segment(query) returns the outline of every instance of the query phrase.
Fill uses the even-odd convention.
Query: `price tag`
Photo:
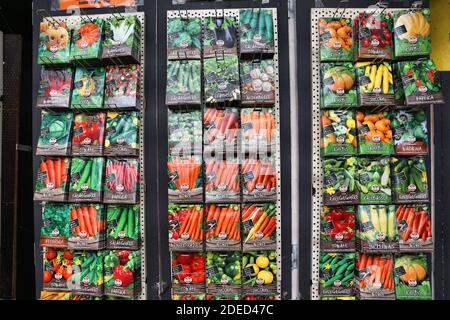
[[[333,276],[333,272],[331,268],[329,269],[323,269],[319,270],[321,271],[321,278],[328,279],[332,278]]]
[[[71,175],[71,182],[76,182],[80,180],[80,173],[78,172]]]
[[[210,72],[212,73],[207,74],[205,78],[207,82],[211,82],[210,83],[217,81],[218,77],[217,79],[217,74]]]
[[[401,25],[399,26],[395,28],[394,27],[394,32],[396,35],[398,37],[402,35],[407,32],[407,30],[405,26],[406,25]]]
[[[325,136],[332,134],[336,131],[335,130],[333,126],[334,125],[329,125],[325,127],[322,130],[322,135]]]
[[[73,130],[73,135],[76,136],[80,135],[84,133],[84,131],[82,127],[78,127]]]
[[[243,273],[244,279],[249,279],[251,278],[253,273],[254,273],[254,271],[253,267],[245,267],[245,269],[244,267],[242,271]]]
[[[106,175],[105,180],[106,183],[113,182],[116,180],[115,174],[113,173],[109,173],[111,174]]]
[[[405,183],[408,179],[405,173],[406,172],[399,172],[401,173],[396,173],[392,174],[393,184],[395,185],[399,185]]]
[[[37,179],[40,181],[44,181],[46,180],[48,176],[47,171],[43,171],[45,172],[39,172],[38,175]]]
[[[330,221],[326,223],[327,224],[322,225],[322,228],[323,232],[328,232],[332,230],[334,230],[335,226],[333,221]]]
[[[394,269],[394,274],[398,277],[400,277],[406,274],[406,272],[403,266],[401,266]]]
[[[369,222],[362,223],[361,226],[361,230],[363,233],[374,229],[374,227],[371,221],[367,221]]]
[[[78,89],[82,88],[83,86],[83,81],[81,80],[77,81],[74,83],[75,88]]]
[[[242,225],[245,231],[247,231],[251,230],[254,226],[252,219],[250,219],[245,221],[244,222],[243,220]]]
[[[177,220],[171,220],[170,222],[169,220],[168,227],[169,225],[169,230],[175,230],[179,229],[180,225],[180,222]]]
[[[253,129],[252,123],[250,122],[246,122],[248,123],[244,123],[241,125],[243,130],[246,131]]]
[[[173,182],[179,179],[179,176],[177,171],[173,171],[175,172],[170,172],[169,177],[169,181]]]
[[[52,223],[52,219],[50,218],[46,218],[48,219],[43,220],[43,226],[46,227],[51,225]]]
[[[40,133],[41,137],[42,135],[43,137],[48,135],[50,131],[48,127],[44,128],[41,128]]]
[[[116,219],[113,220],[109,221],[108,222],[108,229],[112,229],[116,228],[118,224]]]
[[[79,220],[77,219],[73,219],[75,220],[70,220],[70,228],[73,229],[79,226]]]
[[[371,32],[368,28],[364,27],[359,30],[359,37],[362,38],[366,38],[371,36]]]
[[[359,84],[363,86],[366,85],[370,84],[371,82],[371,80],[369,76],[365,75],[361,76],[360,76],[359,80]]]
[[[327,186],[334,185],[338,181],[337,177],[335,173],[332,173],[324,177],[324,184]]]
[[[183,265],[179,264],[180,265],[173,266],[172,269],[172,274],[176,275],[182,273],[183,273],[184,269],[183,270]]]
[[[217,226],[217,221],[215,220],[211,220],[207,221],[207,231],[209,231],[213,229]]]
[[[360,179],[359,179],[361,184],[365,184],[369,183],[371,179],[370,180],[370,175],[367,173],[363,173],[360,175]]]
[[[210,267],[209,266],[206,270],[206,273],[207,277],[211,277],[217,275],[219,272],[219,270],[217,266],[215,265]]]
[[[254,179],[254,175],[253,172],[249,171],[251,172],[248,172],[243,175],[243,179],[245,183],[246,183],[253,180]]]
[[[332,38],[332,36],[330,32],[329,31],[325,31],[324,33],[320,35],[321,42],[322,41],[324,42],[327,41],[331,38]]]
[[[408,76],[402,76],[402,80],[403,84],[404,87],[408,86],[409,84],[413,84],[417,81],[412,77]]]
[[[332,85],[336,82],[334,81],[333,76],[332,78],[331,76],[323,80],[323,84],[327,86]]]
[[[364,135],[369,133],[370,131],[370,129],[368,125],[366,124],[361,125],[358,129],[359,133]]]

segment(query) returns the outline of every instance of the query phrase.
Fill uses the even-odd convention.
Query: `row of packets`
[[[277,189],[277,177],[275,169],[275,165],[272,158],[268,157],[261,159],[244,159],[241,165],[239,159],[224,160],[216,158],[205,159],[204,168],[204,173],[202,173],[202,160],[201,156],[190,156],[186,157],[170,156],[167,164],[169,181],[168,190],[169,202],[174,203],[197,203],[203,201],[203,191],[205,191],[205,199],[207,203],[230,202],[238,202],[241,198],[241,189],[244,202],[261,201],[275,201]]]
[[[319,294],[323,297],[350,296],[355,295],[361,300],[432,300],[430,256],[422,253],[392,254],[381,255],[377,254],[356,253],[321,253],[319,270],[320,278]]]
[[[440,104],[444,103],[441,83],[433,60],[426,60],[404,61],[394,63],[382,62],[378,63],[368,62],[359,62],[355,64],[348,62],[321,63],[321,109],[346,108],[362,106],[407,105],[419,105]]]
[[[114,61],[118,60],[122,63],[135,62],[139,62],[140,52],[140,42],[141,26],[137,16],[130,16],[126,17],[114,17],[106,19],[84,19],[75,24],[73,30],[70,30],[66,22],[47,21],[41,22],[40,27],[38,57],[38,63],[46,65],[61,65],[61,64],[97,62],[102,59],[105,59]]]
[[[105,248],[112,249],[120,249],[135,250],[139,249],[140,235],[139,205],[109,205],[105,206],[101,204],[66,204],[46,203],[43,208],[42,216],[43,220],[43,225],[41,228],[40,243],[40,247],[65,248],[76,250],[97,250]]]
[[[37,107],[46,108],[76,108],[80,109],[89,108],[108,108],[131,109],[139,108],[140,104],[139,92],[140,88],[140,66],[135,64],[123,66],[91,67],[77,67],[74,73],[72,68],[63,68],[51,69],[43,67],[41,71],[41,75],[37,101]]]
[[[241,60],[239,63],[237,55],[226,55],[221,58],[207,58],[203,60],[204,92],[205,102],[212,103],[232,101],[241,101],[242,104],[274,104],[275,100],[275,85],[276,75],[273,59],[251,60]],[[176,60],[167,62],[167,74],[166,105],[187,105],[191,104],[198,105],[202,102],[201,71],[201,64],[200,60]]]
[[[390,60],[394,58],[428,56],[431,52],[431,18],[429,8],[415,10],[396,10],[393,14],[371,9],[361,12],[355,20],[348,18],[323,18],[319,19],[318,27],[320,39],[320,61],[346,61],[370,59],[385,59]]]
[[[241,9],[239,15],[239,34],[237,28],[236,18],[224,16],[222,17],[205,17],[203,24],[200,18],[184,16],[177,18],[169,18],[167,24],[167,54],[169,60],[178,59],[201,59],[203,50],[203,58],[220,57],[224,55],[237,55],[238,51],[238,41],[241,54],[258,53],[271,54],[275,54],[273,11],[272,9],[260,9]]]
[[[390,252],[414,252],[433,251],[432,225],[429,205],[423,204],[409,204],[405,205],[370,205],[331,207],[324,206],[321,216],[321,250],[327,252],[343,252],[354,251],[356,247],[361,252],[377,253]]]
[[[172,265],[171,269],[172,279],[172,295],[177,294],[199,294],[228,295],[226,294],[272,296],[277,294],[277,255],[276,251],[251,251],[247,252],[233,251],[226,252],[218,251],[209,251],[205,253],[177,252],[172,253]]]
[[[203,245],[206,244],[206,250],[216,250],[227,251],[240,250],[242,245],[243,251],[262,250],[276,250],[276,242],[277,212],[275,204],[250,204],[246,205],[232,204],[209,204],[204,207],[201,205],[185,205],[169,204],[168,210],[169,240],[169,246],[171,251],[198,251],[203,249]]]
[[[56,113],[42,110],[42,116],[40,136],[38,142],[36,154],[41,155],[68,156],[66,155],[87,156],[99,156],[103,155],[116,156],[137,156],[139,153],[139,129],[140,125],[139,114],[137,111],[124,112],[114,112],[82,113],[78,114],[68,113]]]
[[[34,196],[34,201],[77,202],[97,202],[126,204],[134,204],[139,202],[140,177],[139,172],[139,161],[136,159],[125,159],[113,158],[91,157],[68,158],[60,157],[41,157],[39,167]]]
[[[429,142],[427,122],[427,116],[425,110],[407,110],[395,109],[388,112],[376,112],[368,110],[361,111],[339,110],[323,110],[321,113],[320,126],[321,124],[321,156],[361,155],[388,155],[392,154],[401,155],[424,155],[428,154],[429,148]]]
[[[366,204],[389,204],[393,203],[402,204],[427,202],[430,200],[429,195],[429,188],[427,176],[427,167],[425,159],[421,157],[399,158],[392,157],[370,158],[359,158],[350,157],[344,158],[327,159],[323,161],[324,170],[323,193],[324,205],[330,206],[339,205]]]
[[[113,297],[130,298],[135,298],[141,291],[141,259],[139,251],[121,250],[87,251],[73,251],[67,249],[63,250],[51,248],[46,248],[44,253],[43,290],[58,292],[69,292],[90,297],[100,297],[104,295]]]

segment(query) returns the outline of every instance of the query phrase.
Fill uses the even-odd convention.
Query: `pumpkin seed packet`
[[[99,68],[77,68],[75,73],[74,84],[74,88],[72,92],[72,96],[71,107],[83,109],[86,108],[102,108],[104,99],[105,76],[106,74],[105,68],[101,67]]]
[[[71,68],[57,69],[50,69],[43,67],[41,70],[40,82],[37,101],[37,107],[43,108],[44,107],[49,107],[68,108],[69,106],[70,95],[72,88],[72,77],[73,73]]]
[[[139,113],[136,111],[119,113],[110,111],[107,112],[106,125],[106,130],[104,154],[106,155],[121,156],[137,156],[139,153],[139,130],[140,124]]]
[[[74,250],[99,250],[104,248],[106,243],[105,238],[105,212],[102,204],[86,204],[76,205],[77,204],[71,206],[70,219],[70,236],[68,240],[68,248]]]
[[[347,63],[321,63],[322,88],[321,91],[322,108],[334,108],[357,107],[357,95],[355,83],[355,69],[352,63]]]
[[[70,138],[72,130],[73,120],[73,113],[54,113],[42,110],[41,115],[41,124],[40,135],[38,141],[36,153],[38,155],[54,155],[65,156],[70,154],[71,148],[71,142]]]
[[[227,54],[237,54],[237,29],[235,17],[211,17],[205,17],[203,28],[204,31],[203,36],[203,58],[218,57]]]
[[[40,247],[67,248],[68,239],[70,232],[69,222],[70,218],[70,205],[66,204],[45,203],[43,207],[42,216],[42,224],[40,232]]]
[[[354,157],[343,157],[323,160],[324,179],[323,184],[323,196],[324,204],[328,206],[339,205],[344,205],[359,204],[359,191],[356,185],[356,181],[357,159]]]
[[[271,9],[252,8],[254,9],[241,9],[239,15],[240,37],[240,54],[257,53],[262,53],[271,54],[275,53],[274,34],[273,10]]]
[[[200,60],[181,60],[177,61],[167,61],[167,76],[166,99],[166,105],[200,105],[201,101],[201,64]]]
[[[405,92],[404,92],[402,80],[398,63],[393,63],[392,66],[393,70],[394,82],[394,94],[395,106],[405,106]]]
[[[355,253],[345,253],[339,252],[327,253],[321,252],[320,256],[319,283],[319,295],[322,297],[345,296],[349,296],[354,294],[354,277],[355,257]]]
[[[392,127],[394,136],[395,154],[400,155],[424,155],[428,154],[429,146],[429,141],[427,123],[427,113],[423,110],[392,110]]]
[[[208,251],[206,259],[207,263],[206,267],[207,285],[206,290],[208,294],[220,295],[227,294],[240,294],[241,290],[241,283],[242,279],[241,272],[241,253],[238,251],[222,252]]]
[[[321,113],[321,156],[357,155],[357,137],[355,115],[355,111],[339,110],[323,110]]]
[[[102,199],[102,189],[104,173],[104,158],[100,157],[76,157],[72,159],[70,175],[69,202],[91,202],[99,203]]]
[[[102,39],[104,20],[102,19],[89,19],[79,21],[75,26],[73,30],[70,57],[72,62],[81,64],[87,61],[94,61],[101,58],[102,50]]]
[[[277,293],[277,282],[278,280],[277,276],[278,266],[277,261],[278,253],[274,250],[262,251],[250,251],[242,253],[242,270],[241,272],[242,294],[246,295],[250,294],[251,295],[272,296]]]
[[[275,100],[275,71],[273,61],[272,59],[265,59],[258,61],[240,61],[242,100],[242,105],[249,104],[274,104]]]
[[[358,158],[358,170],[356,176],[356,184],[359,191],[360,199],[360,204],[390,204],[392,201],[391,178],[391,171],[388,157],[383,157],[379,158]]]
[[[358,139],[359,154],[364,155],[389,155],[394,153],[393,135],[391,125],[390,114],[387,112],[375,112],[367,110],[363,112],[359,111],[356,112]]]
[[[353,61],[353,48],[352,25],[352,20],[349,18],[320,18],[318,23],[320,42],[320,61]]]
[[[38,64],[49,65],[53,65],[68,64],[70,61],[70,32],[65,22],[58,23],[51,21],[44,21],[40,23],[39,43],[38,54]]]
[[[325,252],[353,252],[355,249],[356,217],[355,210],[355,206],[345,206],[333,207],[323,206],[321,214],[320,230],[320,242],[321,250]]]
[[[179,18],[172,18],[168,19],[167,28],[167,52],[169,60],[190,59],[201,59],[201,47],[202,23],[200,18],[192,17],[181,17]]]
[[[393,198],[395,203],[410,203],[425,202],[429,201],[429,188],[427,178],[427,170],[425,160],[423,157],[419,157],[401,158],[391,157],[392,173],[392,178]]]
[[[415,61],[403,61],[398,63],[402,80],[405,97],[407,105],[416,105],[441,104],[445,103],[442,88],[441,82],[436,69],[436,66],[433,60],[419,60]]]
[[[74,120],[74,124],[72,140],[72,155],[83,156],[99,156],[103,155],[104,143],[104,137],[106,117],[106,113],[101,112],[90,114],[84,113],[76,114]]]
[[[392,65],[387,62],[378,63],[364,62],[360,62],[356,64],[356,70],[358,81],[359,102],[361,106],[386,106],[395,105],[394,86],[394,81],[392,71]]]
[[[360,300],[395,300],[395,290],[394,275],[393,271],[394,267],[394,258],[392,254],[375,254],[359,253],[355,265],[355,273],[356,295]]]
[[[34,201],[45,201],[62,202],[67,201],[69,181],[69,169],[71,160],[70,158],[40,157],[39,169],[36,182],[34,197]]]
[[[397,222],[399,235],[400,252],[434,251],[432,232],[432,226],[431,215],[429,209],[429,205],[425,204],[409,204],[405,205],[398,205],[396,211]]]
[[[137,63],[140,59],[140,45],[141,25],[139,19],[135,16],[128,16],[126,17],[113,17],[105,20],[105,34],[103,42],[102,58],[123,63]]]
[[[405,253],[403,254],[399,254],[395,256],[394,272],[395,280],[395,290],[396,298],[400,300],[432,300],[431,276],[431,260],[429,255],[422,253]]]
[[[223,56],[223,59],[209,58],[203,60],[204,66],[203,70],[205,79],[204,90],[205,99],[207,103],[228,102],[241,100],[240,84],[239,79],[239,74],[238,57],[234,55]]]
[[[140,88],[140,83],[139,79],[140,75],[140,65],[128,65],[126,66],[110,66],[106,67],[105,93],[104,104],[106,108],[132,109],[139,108],[140,104],[139,92]]]
[[[428,56],[431,52],[431,18],[430,9],[426,8],[418,10],[401,10],[395,11],[393,15],[394,23],[394,47],[395,57],[424,56]]]

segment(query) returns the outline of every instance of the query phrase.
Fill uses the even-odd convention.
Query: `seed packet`
[[[55,108],[55,107],[62,108],[68,108],[69,106],[70,95],[72,88],[72,77],[73,73],[71,68],[49,69],[44,67],[41,69],[40,82],[36,107],[44,108],[48,107]]]
[[[381,255],[373,254],[359,253],[358,256],[355,267],[355,280],[357,296],[359,300],[395,300],[394,279],[393,267],[394,263],[394,257],[390,254]]]
[[[139,160],[130,158],[108,158],[106,161],[105,180],[104,189],[104,203],[111,203],[134,204],[139,202],[140,195],[139,192],[140,181]]]
[[[208,294],[219,295],[241,294],[241,253],[238,251],[227,252],[207,251],[207,264],[206,269],[207,283],[207,287],[206,289]]]
[[[203,60],[203,74],[205,79],[204,88],[204,95],[207,103],[228,102],[241,100],[238,59],[236,55],[229,55],[221,58],[222,59],[208,58]]]
[[[168,129],[169,153],[173,155],[186,154],[186,155],[197,154],[202,154],[202,148],[202,114],[201,110],[194,110],[176,109],[174,110],[168,109]]]
[[[392,113],[392,125],[394,136],[395,150],[395,154],[400,155],[424,155],[428,154],[429,146],[429,141],[427,123],[427,116],[425,110],[394,110]]]
[[[242,289],[242,294],[248,294],[252,295],[257,294],[263,296],[267,295],[272,296],[277,293],[277,272],[278,268],[277,263],[277,251],[250,251],[242,254],[242,273],[241,277]]]
[[[51,21],[44,21],[40,23],[38,58],[38,64],[50,65],[59,64],[68,64],[70,61],[70,36],[68,28],[65,22],[58,23]]]
[[[70,214],[70,227],[71,231],[68,243],[68,248],[75,250],[97,250],[105,248],[105,214],[103,205],[99,204],[91,204],[89,205],[73,205]]]
[[[133,298],[140,294],[141,290],[141,255],[139,251],[121,250],[110,250],[105,252],[104,263],[104,286],[105,294],[116,297]]]
[[[428,205],[420,204],[409,205],[398,205],[396,211],[397,222],[399,235],[400,252],[408,251],[410,252],[425,251],[434,251],[432,233],[431,216]]]
[[[71,281],[76,293],[97,296],[102,296],[104,292],[104,263],[105,251],[78,251],[74,253],[73,264],[73,273]]]
[[[275,117],[275,113],[273,108],[261,108],[247,108],[241,109],[241,126],[242,132],[241,147],[242,153],[257,154],[267,154],[274,150],[276,146],[276,135],[277,133]]]
[[[166,99],[166,105],[199,105],[201,102],[201,64],[200,60],[181,60],[177,61],[167,61],[167,76]]]
[[[391,13],[386,13],[383,9],[381,12],[377,10],[369,9],[366,11],[360,12],[358,17],[354,20],[354,28],[353,32],[356,38],[356,59],[377,59],[375,58],[390,60],[393,58],[393,46],[392,33],[393,25]]]
[[[262,201],[260,200],[271,201],[276,201],[276,193],[277,187],[275,165],[271,156],[259,159],[253,159],[249,158],[244,160],[241,171],[243,186],[243,198],[245,202]]]
[[[212,203],[234,201],[239,201],[240,195],[239,162],[237,158],[233,159],[223,160],[218,157],[214,158],[205,159],[205,202]]]
[[[427,178],[427,173],[425,161],[424,157],[398,158],[393,157],[390,159],[392,168],[392,180],[393,198],[395,203],[404,203],[425,202],[429,201],[429,190]]]
[[[54,113],[43,110],[41,112],[41,128],[36,151],[36,155],[44,155],[65,156],[70,154],[71,148],[71,143],[70,136],[72,131],[73,121],[73,113]]]
[[[203,199],[203,192],[202,169],[201,171],[202,163],[201,156],[189,156],[187,157],[169,156],[169,160],[167,164],[169,180],[168,190],[169,202],[182,203],[192,203],[201,202]]]
[[[102,190],[104,170],[104,158],[100,157],[81,158],[77,157],[72,159],[69,195],[69,202],[102,202]]]
[[[353,61],[353,51],[352,20],[349,18],[320,18],[318,23],[320,42],[320,61]]]
[[[223,295],[207,294],[206,296],[206,300],[214,300],[229,301],[238,300],[242,300],[242,296],[239,294],[227,294]]]
[[[355,242],[356,222],[355,207],[351,206],[331,207],[325,206],[322,208],[321,219],[321,250],[324,252],[351,252],[355,250]]]
[[[39,167],[36,183],[34,198],[35,201],[42,201],[63,202],[67,201],[68,194],[69,180],[68,178],[71,159],[69,158],[41,157]]]
[[[326,253],[320,253],[320,279],[319,294],[321,297],[330,296],[345,296],[354,294],[354,277],[355,257],[355,253],[340,253],[342,252]]]
[[[432,300],[432,292],[430,274],[431,274],[430,257],[423,253],[412,253],[408,254],[400,254],[395,256],[394,273],[395,277],[395,290],[396,298],[400,300]]]
[[[394,82],[392,71],[392,65],[387,62],[378,63],[362,62],[357,64],[361,67],[356,67],[356,72],[358,80],[359,102],[361,106],[384,106],[395,105]]]
[[[62,292],[63,295],[65,291],[70,291],[68,283],[72,277],[73,269],[72,265],[73,263],[73,253],[71,250],[63,249],[57,249],[50,247],[45,247],[43,255],[43,290],[56,291],[56,293]],[[51,299],[46,295],[41,295],[41,299]]]
[[[102,54],[102,42],[104,19],[89,19],[80,21],[74,26],[71,42],[70,58],[72,62],[81,64],[81,61],[94,61],[100,59]]]
[[[209,107],[205,109],[203,116],[203,124],[205,131],[203,142],[205,155],[209,153],[210,155],[224,153],[234,153],[237,149],[237,145],[239,130],[239,114],[237,108]]]
[[[118,60],[124,63],[132,63],[139,62],[140,58],[140,47],[141,25],[137,16],[127,16],[125,17],[113,17],[105,20],[105,33],[103,43],[102,58],[114,61]]]
[[[269,203],[271,204],[251,204],[243,206],[242,211],[242,229],[243,251],[264,250],[276,250],[277,229],[276,231],[277,223],[277,209],[275,204]]]
[[[393,136],[391,126],[391,118],[389,112],[372,112],[368,110],[364,112],[357,111],[356,115],[358,134],[358,138],[359,154],[364,155],[389,155],[394,153],[394,149]]]
[[[181,17],[179,18],[174,18],[168,19],[167,28],[167,52],[169,60],[178,59],[201,59],[201,47],[202,23],[200,18],[192,17]]]
[[[71,108],[103,108],[105,79],[105,67],[100,67],[98,68],[77,68],[75,73],[74,86],[72,93]]]
[[[202,205],[185,205],[169,204],[168,210],[169,226],[169,244],[170,250],[195,251],[202,250],[204,237],[203,232],[204,217],[203,214],[204,211]]]
[[[204,294],[194,294],[187,293],[183,294],[172,294],[171,299],[174,300],[206,300],[206,295]]]
[[[46,291],[41,291],[40,296],[40,300],[92,300],[92,297],[85,295],[75,294],[68,292],[50,291],[44,290]]]
[[[139,205],[107,205],[107,249],[118,249],[137,250],[139,249],[140,231],[140,216]]]
[[[357,155],[357,137],[355,115],[355,111],[339,110],[328,110],[321,112],[321,117],[320,121],[321,127],[321,156],[327,156]]]
[[[426,8],[418,10],[401,10],[395,11],[393,15],[394,23],[394,43],[395,57],[422,56],[428,56],[431,52],[431,20],[430,9]]]
[[[419,60],[415,61],[403,61],[398,63],[404,90],[406,103],[408,105],[416,105],[441,104],[445,103],[443,95],[441,82],[436,70],[436,66],[433,60]]]
[[[70,218],[70,205],[66,204],[45,203],[43,207],[42,218],[42,225],[40,233],[40,247],[66,248],[67,246],[68,238],[70,234],[69,220]]]
[[[104,154],[112,156],[135,156],[139,155],[139,132],[140,122],[139,113],[135,111],[116,113],[118,112],[107,111],[106,126],[106,132]]]
[[[260,105],[271,104],[275,104],[275,78],[276,74],[274,66],[274,61],[271,59],[265,59],[261,60],[240,61],[241,92],[242,97],[241,98],[243,105],[249,104],[252,105],[256,104]]]
[[[273,10],[271,9],[251,8],[253,9],[241,9],[239,15],[240,37],[240,54],[255,53],[264,53],[271,54],[275,53],[274,33]]]
[[[359,204],[359,191],[356,184],[357,159],[353,157],[347,158],[324,159],[323,163],[324,172],[323,193],[324,204],[328,206],[339,205],[344,205]]]
[[[171,270],[172,276],[172,294],[205,294],[206,290],[206,258],[203,253],[191,252],[172,252]]]
[[[321,106],[323,109],[336,108],[357,107],[358,105],[355,77],[355,69],[353,63],[347,62],[343,62],[339,63],[321,63]]]
[[[90,114],[84,113],[76,114],[74,120],[74,124],[72,142],[72,155],[93,156],[100,156],[103,154],[105,125],[106,119],[106,114],[102,112]]]
[[[358,158],[358,165],[356,184],[360,192],[360,204],[390,204],[392,201],[391,178],[391,171],[388,157],[382,157],[380,158]]]
[[[106,67],[105,96],[104,106],[108,108],[131,109],[140,108],[140,97],[139,93],[140,87],[140,65],[128,65],[126,66],[110,66]]]
[[[269,296],[251,295],[246,295],[242,297],[242,300],[280,300],[278,299],[277,299],[276,295]]]
[[[405,92],[404,92],[402,80],[398,63],[392,63],[394,82],[394,92],[395,106],[405,106]]]
[[[203,26],[203,58],[215,57],[227,54],[237,54],[237,29],[235,17],[206,17]]]
[[[206,242],[206,249],[212,251],[216,250],[225,251],[235,251],[241,249],[241,231],[240,224],[241,226],[240,205],[236,204],[211,204],[206,206],[206,230],[205,234]]]

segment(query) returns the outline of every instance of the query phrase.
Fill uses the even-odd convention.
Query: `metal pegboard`
[[[275,52],[273,56],[276,77],[274,82],[275,88],[275,102],[273,106],[276,118],[276,143],[275,152],[273,152],[277,177],[277,195],[276,199],[277,215],[277,227],[276,229],[277,239],[277,299],[281,299],[282,285],[282,256],[281,225],[282,221],[281,216],[282,209],[281,198],[281,165],[280,142],[280,119],[279,70],[278,57],[279,53],[278,38],[278,13],[277,8],[270,8],[264,7],[264,10],[271,9],[272,11],[274,35]],[[239,9],[219,9],[187,10],[167,10],[167,18],[194,17],[202,19],[202,25],[203,25],[205,17],[214,16],[226,16],[236,18],[236,24],[239,25],[239,11],[245,9],[253,9],[251,8],[241,8]],[[239,26],[237,28],[238,35],[237,39],[239,39]],[[247,105],[246,107],[251,107],[251,105]]]
[[[140,222],[141,246],[140,250],[141,254],[141,292],[139,296],[139,300],[144,300],[147,298],[146,269],[145,224],[145,197],[146,187],[145,182],[144,151],[145,147],[144,140],[144,131],[145,125],[144,121],[145,117],[146,102],[145,97],[145,19],[145,13],[141,12],[136,12],[134,13],[104,14],[81,16],[77,15],[67,16],[61,16],[47,17],[43,19],[44,21],[55,22],[65,22],[70,30],[73,28],[77,22],[96,18],[105,19],[122,16],[136,16],[141,23],[140,40],[140,88],[139,92],[140,96],[140,105],[139,109],[140,115],[139,141],[140,183],[140,200],[139,204],[140,212]]]
[[[323,204],[323,197],[322,193],[323,185],[323,167],[320,155],[320,137],[321,133],[320,124],[320,65],[319,52],[320,48],[318,24],[320,18],[324,18],[341,17],[355,19],[364,8],[311,8],[311,62],[312,102],[311,106],[312,110],[312,193],[311,214],[312,212],[311,238],[311,299],[316,300],[320,299],[319,292],[319,277],[320,233],[320,217]],[[430,107],[430,129],[429,131],[430,143],[430,153],[431,163],[434,163],[434,116],[433,107]],[[430,197],[431,209],[431,221],[435,221],[434,165],[431,165],[431,193]],[[432,294],[434,299],[434,254],[431,256],[432,274],[431,278],[432,284]],[[403,9],[397,8],[392,8],[384,10],[391,13]],[[435,223],[432,223],[432,230],[434,236],[435,234]]]

